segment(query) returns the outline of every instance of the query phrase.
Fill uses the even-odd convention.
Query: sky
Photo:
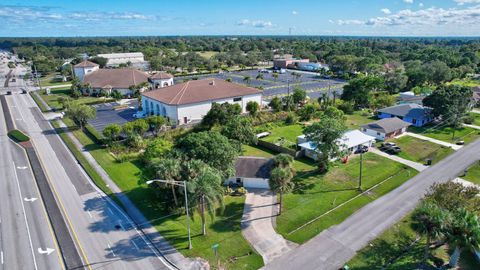
[[[480,36],[480,0],[288,0],[169,0],[138,0],[134,1],[116,0],[84,0],[80,1],[64,0],[0,0],[0,37],[60,36],[127,36],[212,35],[288,35],[290,31],[292,35],[398,36]]]

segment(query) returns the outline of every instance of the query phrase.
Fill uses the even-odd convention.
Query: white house
[[[344,133],[341,139],[339,139],[337,143],[339,144],[341,150],[346,152],[347,155],[354,153],[355,151],[364,147],[370,148],[375,142],[375,137],[365,134],[358,130],[352,130]],[[316,146],[314,143],[307,140],[305,134],[297,137],[298,146],[300,147],[301,151],[304,151],[305,156],[315,160],[317,159],[317,151]]]
[[[378,140],[383,141],[400,135],[404,133],[411,124],[404,121],[396,117],[386,118],[361,126],[361,131],[366,134],[374,137]]]
[[[159,72],[154,74],[150,77],[150,81],[153,89],[163,88],[164,87],[171,86],[174,84],[173,77],[174,79],[173,75],[163,72]]]
[[[273,166],[273,161],[272,159],[257,157],[239,157],[235,163],[235,167],[236,171],[235,176],[230,178],[223,183],[226,185],[237,185],[242,186],[246,188],[250,188],[269,189],[269,179],[271,170]]]
[[[139,65],[141,65],[145,62],[143,53],[139,52],[134,52],[132,53],[115,53],[103,54],[99,54],[96,56],[101,57],[107,59],[106,67],[117,67],[121,64],[130,64],[134,66]]]
[[[260,106],[262,102],[262,92],[257,89],[233,83],[218,79],[205,79],[203,80],[194,80],[142,93],[142,108],[145,115],[160,115],[166,117],[171,121],[181,125],[194,121],[199,121],[206,115],[211,108],[213,103],[224,103],[239,104],[243,113],[246,113],[246,104],[251,101],[257,102]]]
[[[83,82],[85,76],[89,74],[98,70],[99,69],[99,65],[95,63],[86,60],[82,62],[75,65],[74,64],[73,70],[74,68],[74,74],[79,80]]]

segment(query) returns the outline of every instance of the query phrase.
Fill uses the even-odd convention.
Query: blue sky
[[[73,1],[69,0],[28,0],[18,1],[2,0],[0,4],[0,36],[113,36],[136,35],[283,35],[288,34],[291,28],[294,35],[349,35],[388,36],[480,36],[480,0],[297,0],[222,0],[190,0],[161,1],[145,0],[128,1],[120,0]]]

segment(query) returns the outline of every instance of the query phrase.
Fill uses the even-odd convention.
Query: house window
[[[363,132],[366,132],[367,131],[364,127],[363,130]]]
[[[236,97],[238,98],[234,98],[233,101],[236,102],[242,101],[242,97]]]
[[[412,124],[416,124],[417,122],[417,120],[416,119],[412,119]]]
[[[379,132],[377,132],[377,136],[380,136],[382,134]]]

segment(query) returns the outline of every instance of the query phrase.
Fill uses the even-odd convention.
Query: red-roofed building
[[[218,79],[205,79],[203,80],[194,80],[142,93],[142,106],[143,110],[146,115],[161,115],[179,124],[185,124],[194,121],[199,121],[208,113],[213,103],[224,103],[239,104],[242,109],[242,113],[246,113],[246,104],[251,101],[257,102],[260,106],[262,102],[262,92],[257,89],[233,83]]]

